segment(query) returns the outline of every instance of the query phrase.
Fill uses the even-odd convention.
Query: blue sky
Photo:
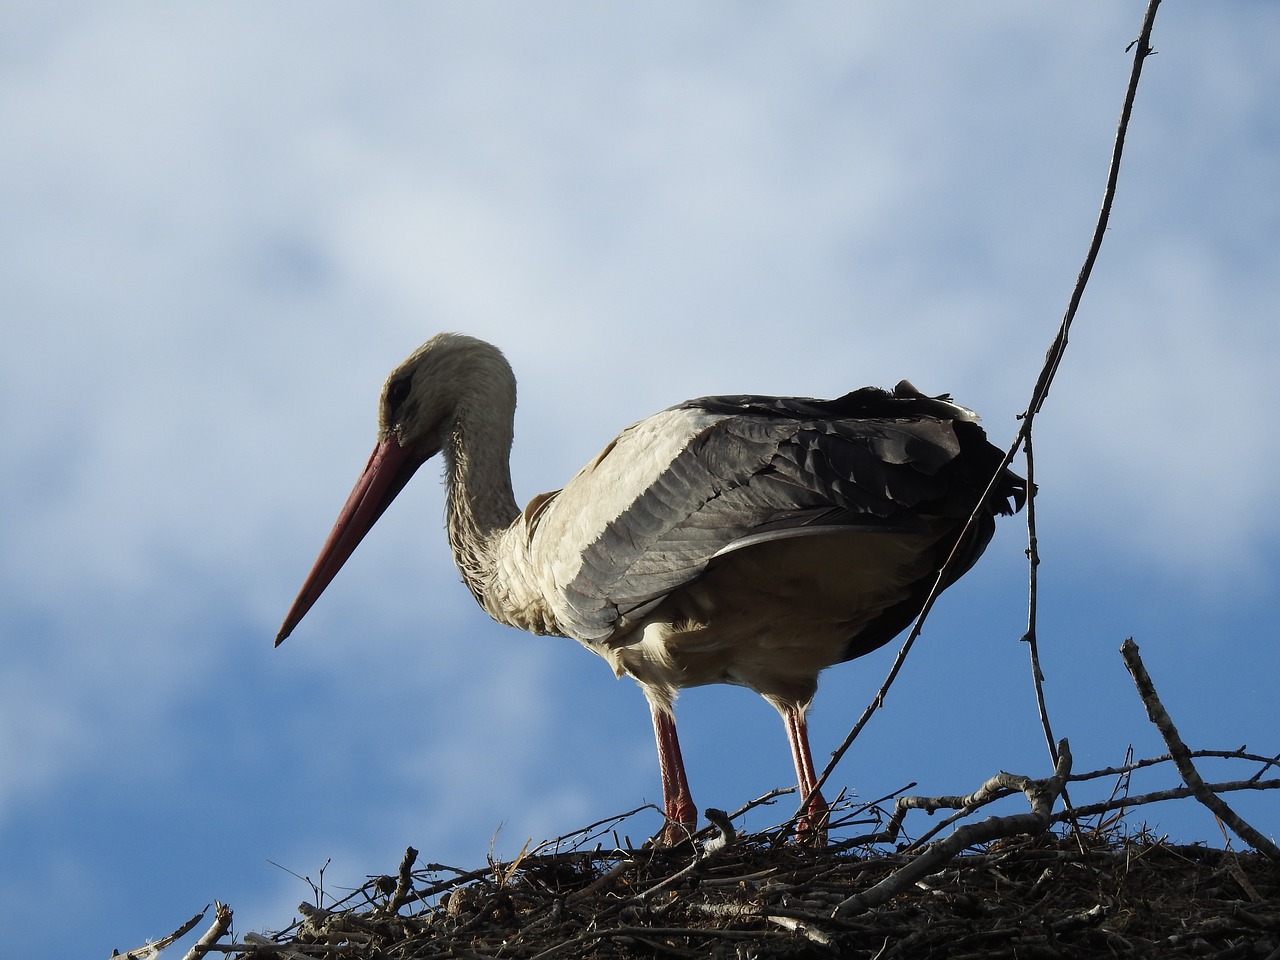
[[[521,381],[513,471],[519,500],[561,485],[626,423],[688,397],[733,391],[825,396],[905,378],[977,409],[997,444],[1012,438],[1091,233],[1143,3],[1088,0],[1066,4],[679,4],[7,3],[0,47],[0,276],[5,348],[0,355],[0,935],[13,956],[104,956],[166,933],[214,898],[232,904],[240,931],[284,926],[320,871],[332,890],[393,869],[410,843],[431,860],[469,866],[661,796],[642,695],[570,641],[527,637],[488,622],[459,583],[445,544],[437,470],[420,473],[286,645],[271,639],[373,443],[376,392],[388,370],[436,330],[459,329],[502,345]],[[1279,365],[1280,8],[1268,3],[1168,3],[1160,11],[1109,234],[1036,438],[1042,580],[1040,632],[1052,721],[1083,771],[1161,752],[1116,651],[1133,634],[1182,734],[1196,747],[1276,749],[1280,524],[1272,495],[1280,454],[1268,393]],[[1006,522],[980,566],[940,603],[884,708],[837,769],[833,782],[872,799],[916,779],[927,793],[967,793],[998,768],[1042,776],[1048,769],[1026,669],[1024,529]],[[697,801],[730,809],[793,778],[781,724],[748,690],[692,690],[680,701],[681,734]],[[816,755],[826,758],[881,683],[894,647],[826,673],[810,722]],[[1146,809],[1137,817],[1180,840],[1223,841],[1210,816],[1189,802]],[[1267,835],[1276,835],[1275,800],[1231,799]]]

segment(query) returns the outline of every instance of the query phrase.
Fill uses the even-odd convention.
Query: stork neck
[[[519,514],[512,487],[509,460],[512,441],[513,412],[497,416],[468,416],[466,408],[461,408],[445,447],[448,536],[455,560],[465,582],[483,606],[492,583],[496,566],[495,550],[499,539]]]

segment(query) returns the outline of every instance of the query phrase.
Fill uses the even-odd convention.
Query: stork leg
[[[692,799],[682,758],[673,715],[666,709],[651,704],[664,797],[664,811],[667,821],[663,835],[668,845],[675,845],[688,839],[696,828],[697,810]]]
[[[805,707],[794,704],[789,704],[781,708],[797,773],[799,793],[802,799],[814,789],[817,779],[809,745]],[[825,835],[828,805],[820,793],[815,793],[797,823],[797,835],[799,840],[820,842]]]

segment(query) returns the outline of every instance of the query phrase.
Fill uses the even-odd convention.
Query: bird
[[[493,620],[533,634],[572,638],[638,683],[649,706],[657,747],[665,820],[658,842],[680,844],[696,831],[697,815],[677,735],[673,706],[681,689],[723,682],[752,688],[780,713],[803,797],[810,797],[795,826],[801,839],[824,836],[829,807],[818,789],[806,721],[821,670],[881,648],[915,620],[936,584],[945,589],[973,566],[993,536],[996,515],[1012,515],[1024,503],[1027,483],[1006,467],[1002,451],[988,441],[976,414],[943,396],[926,396],[904,379],[892,391],[868,386],[834,399],[742,395],[705,397],[680,403],[628,426],[559,490],[538,495],[519,509],[510,476],[517,380],[499,348],[463,333],[439,333],[392,371],[380,391],[376,445],[275,638],[277,647],[294,630],[365,536],[423,463],[440,453],[444,465],[447,537],[464,585]]]

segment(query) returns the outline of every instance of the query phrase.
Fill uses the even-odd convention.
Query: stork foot
[[[689,822],[668,820],[655,839],[656,845],[666,847],[677,847],[690,844],[693,836],[697,829],[697,822]]]
[[[796,842],[800,845],[818,847],[826,844],[829,813],[829,806],[820,794],[815,796],[808,806],[806,813],[796,820]]]
[[[655,842],[661,846],[673,847],[689,843],[697,828],[698,813],[696,807],[690,799],[671,798],[666,801],[664,810],[665,824],[655,838]]]

